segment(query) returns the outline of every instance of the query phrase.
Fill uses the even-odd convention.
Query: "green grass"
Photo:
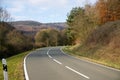
[[[17,55],[13,56],[9,58],[7,58],[8,74],[9,80],[25,80],[24,77],[23,64],[24,57],[31,51],[26,51],[28,52],[24,52]],[[2,63],[0,59],[0,80],[4,80],[3,77]]]

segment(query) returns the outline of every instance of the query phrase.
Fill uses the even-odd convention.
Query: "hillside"
[[[14,25],[21,25],[19,24],[24,25],[29,25],[34,26],[38,26],[42,25],[42,23],[35,21],[16,21],[11,23]]]
[[[12,25],[17,29],[21,31],[39,31],[40,29],[47,28],[54,28],[60,30],[61,30],[67,27],[66,23],[42,23],[35,21],[14,21],[16,22],[11,22]]]
[[[40,29],[53,28],[58,30],[62,30],[66,28],[67,26],[67,24],[63,22],[64,23],[42,23],[35,21],[16,21],[14,22],[10,22],[10,24],[12,24],[17,30],[22,32],[26,35],[35,35]]]
[[[87,39],[82,45],[76,45],[73,47],[68,48],[71,50],[69,51],[71,51],[76,55],[87,57],[98,61],[99,62],[103,64],[117,68],[119,68],[120,70],[120,19],[119,21],[109,22],[99,27],[92,32]]]
[[[5,57],[5,58],[16,54],[23,51],[31,49],[32,44],[32,40],[29,38],[25,36],[20,32],[16,30],[13,26],[5,22],[0,22],[0,43],[1,41],[0,48],[0,59],[4,57]]]

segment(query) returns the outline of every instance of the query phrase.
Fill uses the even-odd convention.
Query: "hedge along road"
[[[49,47],[45,48],[42,48],[31,53],[27,56],[26,57],[24,63],[25,63],[24,68],[26,69],[25,72],[27,78],[25,79],[28,80],[120,80],[120,70],[112,69],[108,67],[103,66],[87,61],[78,59],[68,55],[64,53],[61,49],[61,47]]]

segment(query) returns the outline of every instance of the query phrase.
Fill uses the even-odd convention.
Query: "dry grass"
[[[83,56],[88,58],[96,60],[96,61],[105,65],[120,69],[120,21],[114,21],[116,22],[111,22],[107,23],[104,25],[98,28],[91,33],[85,42],[86,43],[82,43],[84,44],[78,46],[78,45],[71,48],[71,47],[66,49],[68,50],[66,51],[68,51],[74,54],[79,56]]]

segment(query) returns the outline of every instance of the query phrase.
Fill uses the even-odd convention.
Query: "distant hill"
[[[22,32],[26,35],[35,35],[40,29],[53,28],[58,30],[62,30],[66,28],[67,26],[68,25],[64,22],[58,23],[42,23],[35,21],[13,21],[15,22],[10,22],[10,24],[12,24],[17,30]]]
[[[65,22],[57,23],[42,23],[35,21],[14,21],[16,22],[11,22],[12,25],[17,29],[21,31],[37,31],[44,28],[54,28],[60,30],[64,29],[68,26],[67,25]]]
[[[11,23],[14,25],[21,25],[19,24],[23,25],[27,25],[36,26],[40,26],[42,23],[35,21],[16,21]]]

